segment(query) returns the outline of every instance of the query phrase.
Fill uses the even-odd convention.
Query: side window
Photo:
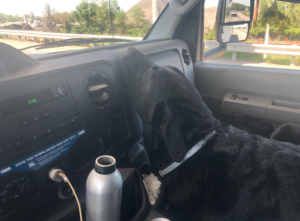
[[[257,9],[258,9],[256,14],[254,10],[254,16],[249,35],[247,41],[242,43],[233,43],[227,45],[228,50],[222,55],[206,62],[210,63],[236,65],[249,66],[266,67],[292,69],[300,69],[300,3],[291,3],[272,0],[260,0]],[[214,32],[209,29],[211,26],[210,19],[216,15],[213,7],[216,11],[217,1],[215,6],[211,6],[212,2],[207,3],[205,10],[205,32],[205,40],[206,50],[209,50],[213,48],[215,43],[213,36]],[[246,32],[244,27],[236,27],[242,32]],[[250,13],[245,11],[240,13]]]
[[[205,1],[204,23],[204,34],[205,48],[205,52],[210,50],[219,46],[219,44],[215,39],[215,25],[217,10],[219,0],[211,0],[209,1]]]

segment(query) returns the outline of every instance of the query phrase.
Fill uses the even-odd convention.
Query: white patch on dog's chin
[[[143,181],[147,192],[149,197],[150,204],[153,205],[154,205],[160,193],[161,182],[159,181],[158,177],[157,177],[152,173],[149,175],[145,174],[141,175],[143,176]]]

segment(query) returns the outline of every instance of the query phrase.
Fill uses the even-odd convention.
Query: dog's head
[[[148,153],[152,164],[157,169],[172,160],[178,162],[182,160],[188,150],[196,143],[209,133],[217,122],[203,101],[199,93],[193,85],[185,78],[184,74],[177,69],[172,67],[164,67],[156,65],[140,52],[134,48],[129,48],[122,61],[122,66],[125,76],[124,78],[130,98],[134,105],[143,122],[144,136],[146,147]]]

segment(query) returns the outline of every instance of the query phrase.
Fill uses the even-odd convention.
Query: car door
[[[268,137],[281,125],[288,122],[296,123],[300,123],[300,98],[299,94],[300,90],[300,66],[280,65],[281,60],[268,64],[268,56],[265,63],[245,61],[241,58],[236,60],[236,55],[234,52],[225,52],[225,54],[216,58],[205,61],[194,61],[195,84],[207,105],[212,111],[216,118],[234,125],[251,133],[258,134]],[[206,3],[208,7],[204,8],[206,13],[205,18],[215,15],[214,9],[211,3]],[[227,46],[230,51],[234,47],[239,47],[247,45],[243,43],[229,44]],[[238,53],[238,56],[264,56],[257,53],[252,54]],[[215,44],[219,44],[215,41],[205,41],[206,45]],[[279,57],[290,60],[293,62],[293,56]],[[299,46],[294,46],[295,50],[299,52]],[[257,44],[252,44],[253,50]],[[269,58],[272,58],[272,54],[268,54]],[[292,47],[287,45],[281,47]],[[275,44],[271,43],[270,48]],[[232,53],[232,57],[227,56]]]

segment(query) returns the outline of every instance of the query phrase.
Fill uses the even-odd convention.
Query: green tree
[[[286,34],[290,36],[290,40],[292,40],[293,37],[293,39],[295,38],[299,38],[300,36],[300,29],[298,24],[296,23],[291,24],[293,25],[287,26],[287,27],[285,31],[284,30],[285,34]]]
[[[96,14],[98,6],[94,3],[88,3],[87,1],[83,1],[78,5],[76,7],[76,11],[78,12],[74,12],[73,15],[75,15],[75,19],[78,21],[82,21],[86,24],[85,25],[87,28],[91,26],[92,25],[94,25],[93,22],[95,19],[93,18]]]
[[[116,34],[114,33],[118,32],[116,25],[115,27],[116,17],[119,12],[120,12],[120,8],[117,0],[110,0],[112,1],[106,0],[102,0],[100,4],[100,6],[97,11],[97,21],[102,31],[111,34]]]
[[[128,32],[131,36],[138,37],[143,37],[147,33],[151,26],[151,22],[149,20],[145,19],[145,14],[141,7],[138,5],[136,5],[132,7],[129,12],[129,19],[128,19],[130,23],[128,24],[129,28],[128,27]]]
[[[10,15],[7,15],[7,17],[6,21],[9,22],[14,22],[14,16]]]
[[[7,18],[7,15],[3,13],[0,13],[0,23],[5,23]]]
[[[291,21],[295,23],[299,23],[297,24],[300,25],[300,4],[296,3],[290,3],[282,2],[278,2],[278,8],[282,14],[283,13],[286,17],[290,18]]]
[[[22,21],[23,20],[22,17],[19,16],[19,14],[16,14],[14,17],[14,21]]]
[[[126,34],[127,17],[127,14],[122,10],[117,12],[115,18],[116,28],[119,35],[121,35],[121,36]]]
[[[211,28],[205,27],[206,28],[208,32],[207,33],[204,37],[205,40],[215,40],[215,24],[212,30],[209,29]]]
[[[130,15],[132,24],[137,28],[141,28],[143,25],[145,18],[145,14],[141,7],[138,5],[136,5],[132,7],[129,13]]]

